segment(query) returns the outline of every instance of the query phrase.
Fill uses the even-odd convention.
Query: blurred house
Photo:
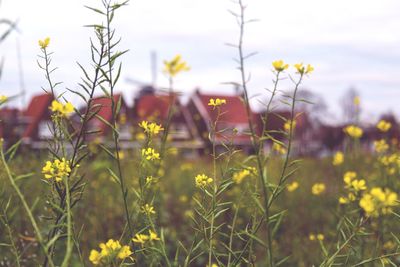
[[[15,108],[3,108],[1,109],[0,110],[0,138],[3,138],[5,143],[4,144],[6,148],[17,142],[22,133],[22,129],[19,125],[21,115],[21,111],[19,109]]]
[[[187,105],[187,109],[190,115],[193,119],[198,132],[205,145],[205,149],[210,149],[212,145],[209,134],[212,130],[212,124],[218,117],[218,120],[215,138],[216,145],[227,144],[231,144],[236,147],[248,151],[251,147],[251,141],[246,108],[240,97],[241,96],[231,96],[216,94],[203,94],[197,89],[191,97]],[[217,98],[226,100],[226,104],[219,106],[220,113],[218,116],[218,109],[208,105],[210,98],[217,99]]]
[[[47,139],[52,138],[51,119],[51,113],[49,109],[50,105],[53,100],[53,96],[49,94],[41,94],[33,97],[30,102],[26,110],[22,114],[19,118],[19,127],[23,128],[22,138],[23,144],[31,146],[33,148],[37,148],[39,149],[47,147]]]
[[[172,108],[172,115],[169,127],[169,132],[168,136],[171,146],[178,148],[189,149],[191,150],[203,147],[203,143],[196,126],[193,118],[185,106],[181,104],[178,94],[174,93],[159,93],[152,87],[148,86],[143,88],[139,93],[134,100],[133,113],[133,119],[135,127],[135,134],[141,134],[143,130],[138,127],[139,123],[144,120],[161,124],[164,129],[168,120],[168,115],[171,108]]]

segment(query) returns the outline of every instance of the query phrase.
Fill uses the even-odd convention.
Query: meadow
[[[208,107],[215,116],[209,123],[208,139],[211,145],[202,156],[192,157],[170,144],[171,124],[175,109],[172,103],[164,121],[147,119],[134,126],[136,134],[132,138],[140,144],[139,148],[123,149],[120,142],[120,102],[114,98],[125,51],[118,51],[119,40],[113,27],[113,17],[127,2],[117,4],[104,0],[99,8],[89,8],[104,20],[89,27],[93,34],[90,44],[92,65],[80,67],[82,74],[79,91],[63,88],[61,83],[53,80],[53,72],[57,70],[52,60],[51,37],[39,40],[39,68],[45,73],[44,90],[54,98],[49,107],[52,116],[48,127],[53,137],[48,140],[48,149],[32,151],[20,141],[6,148],[1,139],[0,191],[0,266],[244,266],[400,266],[400,216],[398,212],[400,181],[400,156],[398,140],[388,138],[387,133],[393,125],[383,120],[375,124],[380,136],[369,149],[359,144],[364,132],[357,118],[343,129],[347,139],[342,148],[331,155],[316,157],[298,157],[296,135],[297,103],[307,101],[296,97],[303,83],[312,78],[314,67],[310,64],[288,64],[280,59],[270,64],[274,78],[261,120],[261,127],[257,128],[251,113],[246,62],[249,56],[244,53],[245,6],[238,0],[238,13],[233,13],[241,30],[236,49],[242,102],[247,113],[248,127],[243,133],[251,142],[251,149],[244,151],[234,146],[232,140],[240,132],[220,125],[227,99],[209,99]],[[188,63],[177,56],[171,60],[164,60],[164,71],[170,82],[166,92],[173,98],[175,77],[191,70]],[[276,108],[276,97],[283,94],[285,101],[278,102],[291,113],[276,139],[276,131],[268,131],[269,116]],[[101,107],[93,102],[96,93],[103,93],[111,102],[112,119],[108,121],[99,115]],[[99,130],[89,126],[92,121],[99,121],[110,129],[107,145],[96,140]],[[68,99],[68,94],[79,96],[85,104],[85,109],[77,109]],[[280,90],[281,79],[292,81],[293,91],[288,95]],[[1,96],[0,106],[8,101],[7,96]],[[78,122],[72,120],[73,114],[79,118]],[[354,105],[360,105],[356,97]]]

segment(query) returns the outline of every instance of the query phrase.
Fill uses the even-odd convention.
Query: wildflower
[[[56,116],[65,117],[74,111],[74,106],[69,102],[68,102],[65,104],[63,104],[56,100],[53,100],[51,105],[50,109]]]
[[[389,122],[384,120],[380,120],[377,124],[376,126],[381,132],[385,132],[389,131],[392,126],[393,125]]]
[[[278,154],[282,154],[283,155],[287,153],[287,152],[286,148],[282,145],[278,143],[276,143],[274,142],[272,146],[272,149],[276,151]]]
[[[238,184],[242,183],[243,179],[250,175],[251,173],[249,169],[244,169],[244,170],[234,173],[232,179],[236,184]]]
[[[360,104],[360,97],[359,96],[355,96],[353,99],[353,102],[355,106],[359,106]]]
[[[213,108],[220,106],[224,104],[226,104],[226,100],[224,99],[218,99],[220,98],[215,99],[211,98],[209,101],[208,106],[213,106]]]
[[[0,104],[1,104],[5,103],[8,99],[8,97],[4,95],[0,95]]]
[[[363,134],[363,130],[361,128],[354,125],[349,125],[343,129],[345,133],[351,137],[356,139],[360,138]]]
[[[323,241],[324,239],[324,235],[320,233],[316,234],[311,233],[309,236],[309,240],[311,241],[320,240],[318,241]]]
[[[155,152],[156,151],[152,148],[143,148],[142,151],[142,157],[143,157],[147,160],[151,160],[151,161],[155,160],[159,160],[160,158],[160,154]]]
[[[312,194],[316,195],[320,195],[321,194],[326,190],[326,187],[324,183],[317,183],[312,186]]]
[[[51,161],[47,161],[42,169],[42,173],[43,173],[45,178],[48,179],[53,179],[57,182],[59,182],[63,180],[63,178],[66,178],[71,172],[70,162],[64,158],[60,159],[62,160],[57,159],[52,162]]]
[[[183,62],[180,55],[176,55],[171,61],[164,61],[164,72],[168,74],[170,77],[174,77],[175,76],[179,73],[185,71],[189,71],[190,69],[190,68],[184,60]]]
[[[149,230],[149,237],[150,241],[151,241],[155,240],[154,241],[160,240],[160,239],[157,234],[158,233],[151,231],[153,230]]]
[[[38,43],[41,49],[44,49],[48,47],[50,40],[50,38],[48,37],[43,40],[39,40]]]
[[[377,217],[382,214],[383,215],[389,214],[392,210],[392,206],[393,207],[397,205],[398,198],[397,194],[388,189],[383,190],[383,188],[375,187],[371,189],[369,193],[365,193],[359,202],[360,206],[368,216]]]
[[[112,262],[116,259],[124,260],[124,259],[129,257],[132,253],[129,246],[122,246],[119,241],[114,241],[113,239],[109,239],[106,243],[102,243],[98,246],[101,248],[100,252],[96,250],[91,250],[90,254],[89,259],[94,265],[102,264],[107,265],[105,264],[109,264]]]
[[[313,67],[309,64],[306,66],[303,65],[303,63],[297,63],[299,64],[294,64],[294,66],[296,69],[298,73],[302,75],[312,73],[310,72],[314,71],[314,67]]]
[[[341,165],[344,161],[344,154],[341,152],[339,151],[335,153],[333,159],[332,164],[335,166]]]
[[[159,125],[155,123],[150,123],[147,121],[141,121],[143,122],[139,123],[139,127],[143,128],[145,133],[149,134],[150,136],[155,135],[157,135],[160,131],[164,130],[161,125]]]
[[[292,129],[290,128],[294,129],[296,126],[296,122],[294,119],[293,121],[289,120],[285,122],[284,126],[284,130],[287,132],[288,132]]]
[[[317,234],[317,238],[319,241],[323,241],[324,239],[324,235],[322,234]]]
[[[365,190],[367,189],[366,185],[366,181],[363,179],[359,180],[353,180],[351,183],[352,188],[357,192],[360,191]]]
[[[156,213],[153,206],[148,204],[145,204],[142,208],[142,212],[147,214],[148,215],[154,214]]]
[[[315,241],[316,239],[316,238],[315,234],[309,234],[309,240],[311,241]]]
[[[284,63],[284,61],[282,60],[277,60],[272,62],[272,66],[274,67],[275,71],[280,72],[284,71],[284,70],[288,69],[289,65]]]
[[[196,186],[202,188],[212,183],[213,181],[213,179],[204,174],[198,174],[195,178],[195,180]]]
[[[293,182],[292,183],[287,185],[287,189],[289,192],[293,192],[294,191],[299,187],[299,183],[295,181]]]
[[[132,241],[136,243],[141,243],[139,244],[143,245],[147,242],[145,241],[148,241],[150,237],[148,235],[142,234],[136,234],[134,238],[132,238]]]
[[[374,147],[376,152],[378,153],[382,153],[386,152],[389,148],[389,146],[385,140],[383,139],[379,140],[374,141]]]
[[[350,185],[352,180],[356,178],[357,177],[357,173],[352,171],[348,171],[344,174],[343,179],[346,185]]]

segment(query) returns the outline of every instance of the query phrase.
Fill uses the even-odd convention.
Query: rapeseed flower
[[[8,97],[4,95],[0,95],[0,104],[1,104],[5,103],[8,99]]]
[[[299,74],[304,75],[304,74],[308,74],[314,71],[314,67],[309,64],[306,66],[303,65],[303,63],[297,63],[299,64],[294,64],[294,66]]]
[[[141,208],[142,210],[142,212],[148,215],[154,214],[156,213],[154,207],[152,205],[146,204]]]
[[[388,214],[392,212],[392,208],[397,205],[398,198],[397,194],[388,189],[384,189],[377,187],[373,187],[369,193],[365,193],[360,200],[359,203],[360,206],[368,216],[377,217]]]
[[[376,126],[381,132],[385,132],[389,131],[392,126],[393,125],[389,122],[384,120],[380,120],[377,124]]]
[[[213,179],[204,174],[198,174],[195,178],[195,182],[197,187],[203,188],[212,183],[213,181]]]
[[[140,243],[142,246],[148,241],[150,237],[148,235],[142,234],[136,234],[135,237],[132,238],[132,241],[136,243]]]
[[[218,99],[220,98],[214,99],[212,97],[209,101],[208,106],[213,106],[214,110],[216,106],[217,107],[222,105],[225,104],[226,104],[226,100],[224,99]]]
[[[359,96],[355,96],[353,99],[353,102],[355,106],[359,106],[360,104],[360,97]]]
[[[272,149],[276,151],[279,154],[283,155],[287,153],[287,152],[286,148],[282,145],[278,143],[274,142],[272,146]]]
[[[289,65],[284,63],[284,61],[282,60],[277,60],[272,62],[272,66],[274,67],[275,71],[280,72],[281,72],[289,68]]]
[[[233,174],[232,179],[236,184],[240,184],[245,178],[253,174],[256,174],[257,172],[255,168],[254,167],[251,167],[244,169]]]
[[[159,134],[160,131],[164,130],[164,128],[162,128],[162,126],[155,123],[150,123],[147,121],[142,121],[139,125],[143,130],[144,128],[144,132],[151,136]]]
[[[182,60],[180,55],[177,55],[170,61],[165,60],[164,63],[164,73],[168,74],[170,77],[174,77],[181,72],[190,70],[190,68],[185,61]]]
[[[114,241],[113,239],[109,239],[106,243],[101,243],[99,246],[101,250],[99,251],[95,250],[91,250],[90,254],[89,259],[94,265],[102,264],[106,265],[111,263],[112,262],[117,259],[122,260],[129,257],[132,253],[129,246],[122,246],[118,240]]]
[[[294,191],[299,187],[299,183],[297,181],[293,181],[293,182],[287,185],[287,189],[289,192],[293,192]]]
[[[373,142],[375,150],[378,153],[382,153],[386,152],[389,148],[389,146],[386,141],[387,140],[382,139],[381,140],[377,140]]]
[[[68,102],[65,104],[63,104],[56,100],[53,100],[51,106],[50,105],[50,110],[57,116],[62,117],[66,117],[66,116],[74,111],[74,106],[69,102]]]
[[[156,241],[160,240],[160,239],[157,234],[157,233],[151,230],[149,230],[149,237],[150,241]]]
[[[68,177],[71,172],[70,162],[64,158],[60,159],[62,160],[57,159],[52,162],[51,161],[47,161],[42,169],[42,173],[43,173],[45,178],[48,179],[53,179],[57,182],[59,182]]]
[[[142,157],[146,159],[147,160],[153,161],[154,160],[159,160],[160,158],[160,154],[156,152],[155,151],[153,148],[143,148],[142,151]]]
[[[323,193],[324,191],[325,193],[326,187],[324,183],[317,183],[312,186],[312,194],[317,195],[319,195]]]
[[[295,129],[296,125],[296,121],[294,119],[293,121],[289,120],[287,121],[286,121],[284,125],[284,129],[286,132],[290,132],[291,128],[294,129]]]
[[[335,166],[341,165],[344,161],[344,154],[341,152],[339,151],[334,154],[332,164]]]
[[[50,42],[50,38],[48,37],[43,40],[39,40],[38,43],[41,49],[43,49],[47,48]]]
[[[357,139],[361,138],[363,134],[363,130],[359,127],[354,125],[350,125],[346,127],[343,130],[346,134],[355,139]]]

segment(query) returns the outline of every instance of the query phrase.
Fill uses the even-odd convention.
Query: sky
[[[348,88],[356,88],[360,94],[364,120],[370,120],[382,113],[391,111],[400,116],[400,34],[400,0],[324,0],[283,0],[279,1],[257,0],[244,0],[246,6],[246,18],[258,20],[245,27],[244,48],[246,53],[258,52],[246,61],[246,70],[251,75],[249,94],[264,99],[270,97],[265,89],[272,86],[271,62],[278,59],[291,63],[303,62],[312,64],[316,69],[303,83],[303,88],[323,96],[329,107],[328,120],[341,120],[341,101]],[[116,35],[122,37],[119,50],[130,49],[123,57],[123,71],[118,88],[124,95],[129,104],[141,85],[152,82],[150,52],[155,51],[157,55],[157,86],[166,87],[168,80],[162,72],[162,61],[180,53],[191,67],[191,71],[178,76],[175,82],[175,88],[188,96],[198,87],[205,92],[234,94],[233,87],[225,83],[240,80],[234,59],[238,51],[225,44],[237,43],[239,31],[235,20],[228,10],[238,11],[238,6],[229,0],[131,0],[128,6],[119,10],[115,18]],[[52,64],[57,68],[53,78],[63,83],[59,90],[76,89],[81,74],[76,61],[89,68],[89,38],[93,36],[91,29],[82,25],[101,23],[101,18],[84,7],[84,5],[99,7],[101,0],[35,0],[2,0],[0,7],[0,17],[18,21],[18,30],[0,45],[0,55],[5,61],[3,75],[0,81],[0,94],[13,95],[21,91],[21,80],[25,86],[26,96],[15,100],[11,105],[24,105],[32,95],[41,93],[41,87],[46,85],[44,74],[37,65],[39,51],[38,40],[48,36],[52,39],[49,48],[54,53]],[[289,90],[294,86],[287,80],[280,85],[279,90]],[[18,45],[21,59],[18,60]],[[133,84],[129,79],[139,81]],[[20,74],[22,65],[23,80]],[[71,96],[72,101],[78,100]]]

